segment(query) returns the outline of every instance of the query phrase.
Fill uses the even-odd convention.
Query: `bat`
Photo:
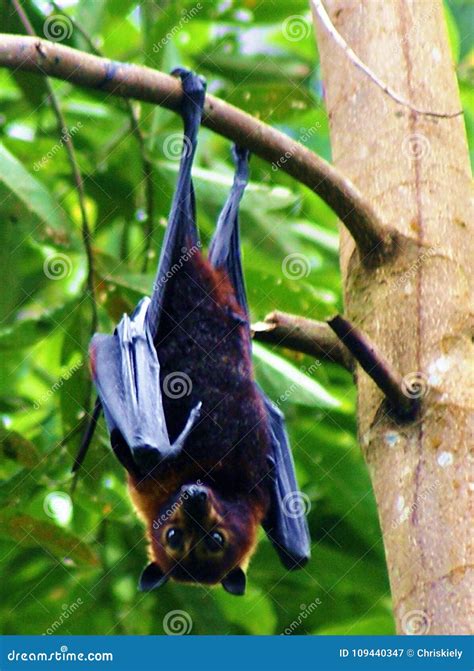
[[[236,170],[232,188],[217,223],[207,257],[203,254],[196,224],[196,205],[191,173],[205,98],[205,82],[186,69],[177,69],[184,91],[180,110],[184,124],[184,138],[179,173],[151,298],[142,299],[131,316],[124,315],[112,335],[96,334],[91,341],[90,356],[92,374],[98,394],[92,423],[84,439],[80,462],[91,439],[97,417],[103,411],[113,451],[126,470],[130,497],[146,527],[150,561],[141,574],[138,587],[143,591],[155,589],[170,579],[186,583],[221,584],[228,593],[240,595],[245,592],[247,567],[257,544],[258,528],[262,526],[287,570],[304,566],[311,552],[306,518],[286,511],[288,498],[298,494],[293,461],[282,414],[265,395],[254,379],[251,357],[251,335],[240,253],[238,208],[248,180],[248,151],[234,146]]]

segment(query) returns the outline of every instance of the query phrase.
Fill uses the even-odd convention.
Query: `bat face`
[[[153,529],[151,549],[155,562],[164,574],[178,581],[214,584],[221,582],[226,588],[226,577],[238,568],[241,581],[244,570],[255,547],[258,526],[261,520],[254,507],[246,502],[227,502],[211,488],[196,484],[184,485],[164,506],[160,518],[166,521]]]

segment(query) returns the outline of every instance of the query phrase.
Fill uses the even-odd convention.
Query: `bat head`
[[[246,583],[245,570],[256,545],[257,533],[263,514],[257,504],[252,504],[250,497],[248,501],[230,501],[223,499],[213,488],[197,484],[182,486],[177,493],[169,499],[154,522],[151,537],[151,550],[154,561],[145,568],[140,580],[140,588],[145,591],[156,588],[171,578],[181,582],[211,584],[221,583],[225,590],[236,595],[244,595]]]

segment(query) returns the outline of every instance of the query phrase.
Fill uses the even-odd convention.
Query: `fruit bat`
[[[300,567],[309,559],[309,537],[306,519],[286,509],[288,498],[297,495],[294,466],[282,415],[265,395],[254,379],[251,358],[251,337],[239,246],[238,207],[248,180],[248,151],[234,147],[236,170],[232,189],[218,220],[207,258],[203,255],[196,225],[195,200],[191,172],[205,97],[204,80],[187,70],[178,70],[184,92],[180,111],[184,122],[184,138],[179,174],[151,298],[143,298],[131,316],[124,315],[113,335],[94,335],[90,349],[91,369],[98,395],[93,421],[83,442],[87,447],[99,414],[103,409],[113,451],[127,472],[130,497],[146,526],[150,561],[140,576],[139,589],[149,591],[171,579],[187,583],[222,584],[227,592],[241,596],[245,591],[247,566],[256,546],[259,526],[263,527],[287,570]]]

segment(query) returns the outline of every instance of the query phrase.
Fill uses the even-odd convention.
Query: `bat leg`
[[[178,454],[183,448],[186,440],[194,426],[196,422],[199,418],[201,413],[202,402],[199,402],[191,411],[189,417],[183,430],[172,445],[170,453],[174,456]]]
[[[233,310],[228,306],[227,305],[224,309],[225,311],[227,316],[240,325],[248,325],[248,319],[239,314]]]
[[[197,249],[200,245],[196,222],[195,199],[191,173],[197,144],[198,132],[200,127],[205,98],[206,85],[203,79],[195,74],[183,68],[178,68],[172,73],[181,77],[183,93],[180,110],[184,124],[184,140],[177,183],[163,243],[149,311],[147,319],[154,340],[158,331],[165,295],[169,291],[168,276],[175,263],[179,263],[183,256],[184,252]]]
[[[209,260],[215,268],[225,270],[230,279],[236,294],[237,301],[244,312],[248,315],[248,309],[242,269],[240,246],[240,239],[238,217],[239,206],[249,178],[249,151],[243,148],[234,145],[233,154],[236,169],[232,187],[226,202],[219,217],[215,233],[211,242],[209,254]]]

